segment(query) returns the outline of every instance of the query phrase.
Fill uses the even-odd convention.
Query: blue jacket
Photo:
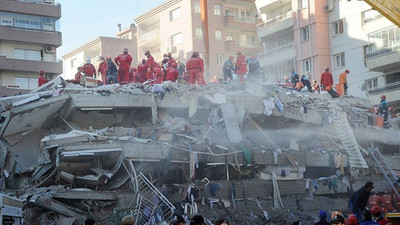
[[[378,225],[380,224],[372,220],[368,220],[370,221],[364,221],[358,224],[361,225]]]

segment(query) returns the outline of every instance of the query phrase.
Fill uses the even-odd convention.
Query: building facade
[[[131,67],[137,67],[137,55],[136,32],[136,27],[132,24],[129,28],[125,29],[120,29],[115,37],[99,37],[68,53],[62,56],[64,64],[64,68],[63,77],[67,79],[72,79],[76,73],[78,67],[83,65],[89,59],[96,69],[97,70],[99,65],[101,61],[100,57],[111,57],[114,61],[114,58],[123,53],[124,48],[128,48],[129,53],[133,58]]]
[[[206,81],[215,76],[222,78],[222,66],[225,60],[239,51],[248,56],[257,55],[262,49],[256,33],[257,11],[255,5],[255,0],[210,0],[206,1],[206,7],[202,7],[200,0],[169,0],[163,4],[135,18],[134,20],[138,28],[138,60],[145,58],[144,53],[149,50],[157,62],[161,62],[163,54],[170,53],[179,61],[186,62],[190,57],[193,51],[198,51],[205,62],[205,77]],[[204,14],[204,20],[201,19]]]
[[[61,33],[59,30],[59,20],[61,17],[61,5],[52,0],[29,0],[22,1],[4,0],[0,0],[0,85],[12,88],[21,89],[32,89],[36,88],[38,84],[37,80],[40,69],[45,72],[47,79],[53,79],[53,77],[62,73],[62,63],[57,58],[56,50],[62,43]]]

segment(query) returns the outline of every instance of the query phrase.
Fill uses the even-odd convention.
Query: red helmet
[[[375,216],[381,213],[382,211],[381,207],[377,206],[373,206],[371,209],[371,214]]]
[[[381,96],[382,99],[386,99],[386,96],[384,95]]]
[[[348,225],[356,225],[358,224],[358,220],[356,216],[354,214],[350,214],[348,217],[348,221],[347,219]]]
[[[44,71],[42,70],[38,72],[40,73],[38,74],[43,75],[44,73]]]
[[[150,51],[148,49],[146,52],[145,50],[145,55],[150,55]]]

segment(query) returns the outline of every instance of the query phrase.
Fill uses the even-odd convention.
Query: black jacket
[[[364,187],[363,187],[356,191],[350,199],[350,202],[352,202],[354,206],[360,208],[358,209],[364,210],[368,202],[370,194],[372,194]]]

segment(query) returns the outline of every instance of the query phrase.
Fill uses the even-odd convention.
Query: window
[[[196,13],[201,13],[201,9],[200,2],[194,2],[195,12]]]
[[[182,43],[182,35],[183,34],[179,33],[174,35],[171,37],[171,45],[172,47],[176,46],[181,43]]]
[[[234,35],[232,34],[228,34],[227,33],[226,38],[227,41],[231,41],[235,40],[234,37]]]
[[[342,34],[344,29],[343,28],[343,19],[333,22],[333,30],[334,36],[341,34]]]
[[[338,68],[345,66],[345,55],[344,53],[341,53],[334,55],[335,63],[335,67]]]
[[[214,15],[222,15],[222,6],[219,4],[215,4],[214,7]]]
[[[170,12],[170,21],[174,21],[180,18],[181,16],[181,12],[180,8],[177,8],[171,11]]]
[[[242,10],[240,12],[240,20],[246,22],[244,21],[248,21],[250,17],[250,11]]]
[[[15,50],[14,48],[14,53],[15,59],[29,60],[40,61],[41,61],[42,57],[41,56],[41,50],[22,49],[20,49],[16,48]]]
[[[298,0],[298,9],[301,9],[309,7],[308,6],[308,0]]]
[[[201,39],[203,39],[203,33],[202,28],[196,28],[196,38]]]
[[[256,40],[256,39],[255,35],[249,34],[247,34],[243,36],[244,40],[244,45],[247,46],[255,46]]]
[[[19,86],[20,89],[33,89],[38,87],[38,80],[37,78],[19,77],[15,77],[14,80],[15,85],[18,86]]]
[[[304,60],[303,61],[303,71],[304,73],[311,72],[312,69],[311,58],[309,58]]]
[[[222,40],[222,30],[221,29],[217,29],[216,31],[215,29],[215,36],[216,40]]]
[[[217,54],[217,65],[222,65],[223,63],[224,58],[222,54]]]
[[[378,87],[378,79],[376,78],[372,79],[371,79],[367,81],[368,85],[368,89],[373,89]]]
[[[302,28],[301,29],[301,41],[305,41],[309,40],[309,27],[307,26]]]
[[[385,76],[386,85],[387,84],[396,83],[400,82],[400,72],[395,73],[391,74]]]

